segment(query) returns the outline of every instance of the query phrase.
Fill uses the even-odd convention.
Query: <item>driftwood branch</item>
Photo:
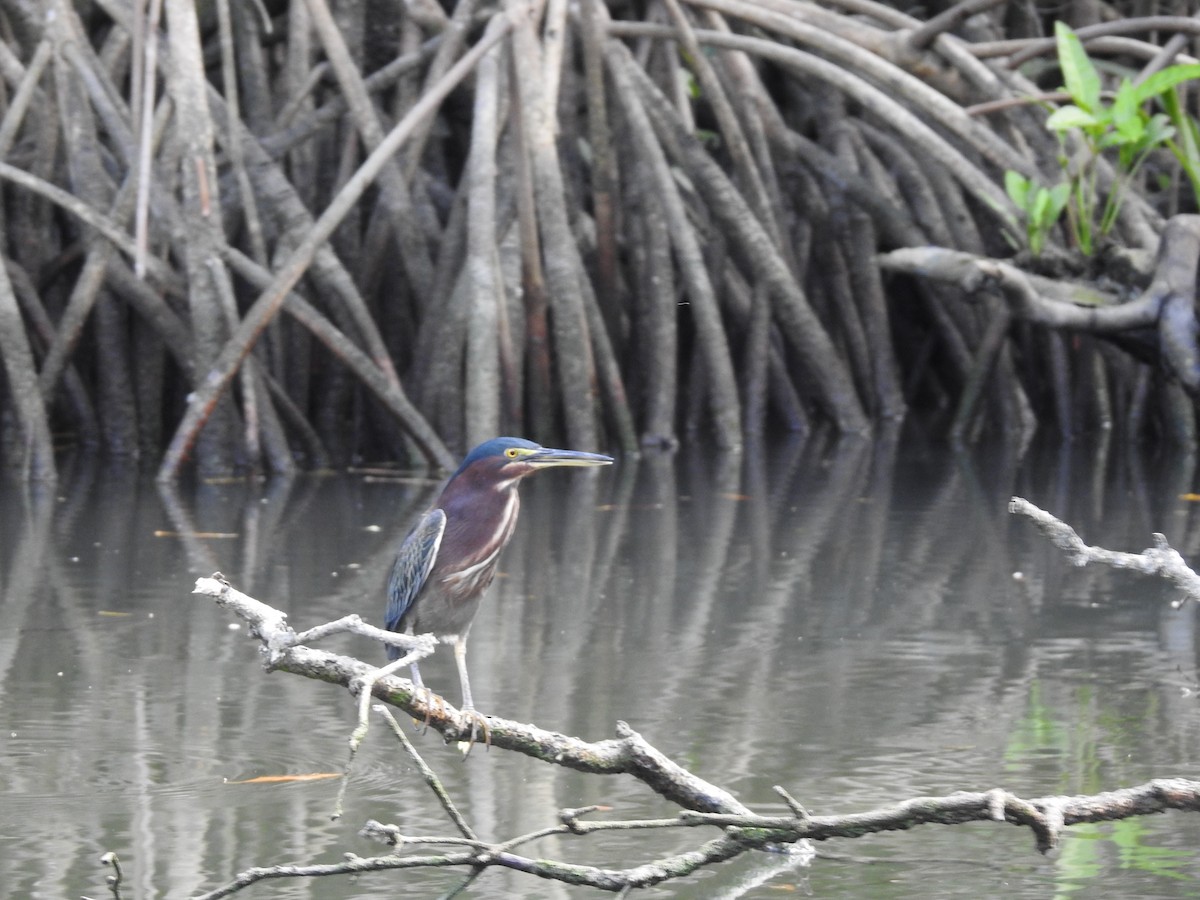
[[[621,893],[666,882],[755,850],[788,848],[787,865],[808,865],[814,855],[809,842],[909,829],[924,824],[957,824],[973,821],[1005,822],[1031,829],[1037,849],[1044,853],[1059,845],[1064,829],[1074,824],[1122,819],[1174,809],[1200,811],[1200,781],[1161,778],[1136,787],[1083,796],[1053,796],[1027,799],[1003,789],[912,798],[864,812],[836,815],[814,815],[782,786],[774,788],[791,812],[781,816],[758,815],[728,792],[673,762],[622,721],[617,724],[617,738],[594,743],[514,721],[489,716],[490,745],[581,771],[599,774],[630,774],[683,809],[676,816],[642,820],[606,820],[593,817],[609,810],[599,806],[561,810],[558,824],[496,843],[481,841],[385,706],[376,705],[446,812],[456,833],[448,835],[405,834],[398,826],[369,821],[360,833],[392,846],[390,853],[370,858],[349,854],[343,862],[321,865],[275,865],[250,868],[201,897],[208,900],[227,896],[267,879],[356,874],[369,871],[431,867],[464,869],[469,883],[487,868],[505,868],[554,881]],[[467,739],[472,725],[451,706],[404,680],[356,659],[306,647],[301,642],[344,630],[396,644],[402,637],[368,626],[354,615],[299,633],[287,626],[285,614],[232,588],[219,573],[197,581],[195,593],[209,596],[247,622],[252,635],[262,642],[267,667],[337,684],[353,692],[370,683],[372,694],[426,722],[448,741]],[[586,835],[605,830],[717,828],[720,834],[684,852],[618,869],[583,865],[516,852],[521,847],[555,835]],[[1100,561],[1172,577],[1194,596],[1200,595],[1200,580],[1166,544],[1142,554],[1120,554],[1084,545],[1072,529],[1026,501],[1014,497],[1011,510],[1029,516],[1078,561]],[[409,639],[418,650],[430,647],[429,638]],[[403,852],[417,848],[441,847],[438,852]]]
[[[1086,544],[1073,528],[1051,514],[1020,497],[1012,497],[1009,506],[1010,512],[1028,517],[1061,549],[1066,552],[1070,561],[1080,567],[1095,563],[1132,570],[1165,578],[1171,581],[1185,593],[1184,597],[1174,601],[1173,606],[1178,608],[1189,599],[1200,600],[1200,577],[1184,560],[1179,552],[1170,547],[1162,533],[1153,533],[1154,546],[1137,553],[1114,551]]]

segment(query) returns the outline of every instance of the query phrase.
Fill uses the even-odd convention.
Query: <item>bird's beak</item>
[[[521,460],[526,463],[537,468],[545,468],[559,466],[570,466],[579,467],[608,465],[614,462],[612,457],[604,455],[580,451],[545,448],[539,448],[532,451]]]

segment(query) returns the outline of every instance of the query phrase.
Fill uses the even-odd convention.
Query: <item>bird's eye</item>
[[[515,448],[510,448],[505,451],[506,456],[511,459],[515,459],[518,455],[518,450]]]

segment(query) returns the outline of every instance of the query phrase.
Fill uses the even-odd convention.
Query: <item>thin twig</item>
[[[431,767],[424,760],[408,738],[390,710],[385,706],[377,704],[372,709],[384,718],[393,732],[417,767],[418,771],[434,793],[456,827],[466,839],[477,842],[478,837],[457,808],[441,781]]]

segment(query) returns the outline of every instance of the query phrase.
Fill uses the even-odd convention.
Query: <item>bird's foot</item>
[[[439,717],[446,717],[446,703],[443,697],[424,685],[417,685],[416,693],[422,695],[422,704],[425,708],[425,714],[421,726],[421,734],[427,733],[436,706]]]
[[[465,741],[460,741],[458,745],[464,756],[468,755],[477,738],[477,728],[482,731],[486,749],[490,749],[491,744],[490,727],[487,717],[473,708],[465,708],[460,711],[460,730],[463,726],[463,719],[469,720],[470,724],[469,739]]]

